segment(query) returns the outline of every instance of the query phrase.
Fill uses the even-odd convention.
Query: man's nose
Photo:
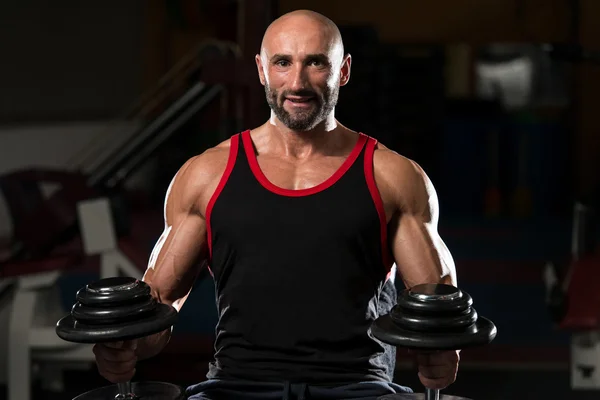
[[[306,88],[307,78],[305,68],[301,64],[297,64],[294,68],[292,72],[292,80],[290,85],[290,89],[295,92],[302,90]]]

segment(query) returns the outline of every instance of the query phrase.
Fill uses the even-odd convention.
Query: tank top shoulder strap
[[[214,205],[227,183],[236,163],[236,161],[239,157],[240,139],[240,133],[233,135],[230,139],[230,146],[228,158],[226,166],[217,186],[208,203],[205,212],[205,217],[207,224],[207,233],[209,253],[209,257],[212,257],[212,245],[211,220],[211,216]]]
[[[252,141],[250,133],[251,133],[250,128],[238,134],[239,138],[239,147],[240,149],[238,157],[242,157],[249,161],[252,158],[250,153],[254,154],[254,145]]]
[[[378,140],[374,138],[363,133],[360,134],[365,137],[366,146],[365,147],[365,154],[371,153],[371,156],[374,151],[378,143]]]
[[[393,263],[393,259],[388,245],[387,230],[387,218],[385,213],[385,209],[382,197],[376,183],[374,167],[374,155],[378,142],[375,138],[367,136],[364,157],[364,172],[367,185],[378,214],[380,222],[380,233],[383,258],[383,262],[386,269],[390,271]]]
[[[359,132],[358,138],[353,148],[350,153],[341,165],[329,180],[330,185],[334,183],[346,175],[349,170],[352,170],[352,175],[354,175],[358,170],[362,169],[361,162],[364,157],[365,151],[365,146],[369,137]]]

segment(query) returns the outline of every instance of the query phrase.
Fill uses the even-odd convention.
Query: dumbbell
[[[59,320],[56,326],[56,333],[62,340],[79,343],[105,343],[136,339],[160,332],[170,327],[177,321],[178,312],[171,306],[159,303],[151,296],[148,284],[135,278],[119,277],[102,279],[87,285],[79,290],[76,295],[76,302],[72,308],[71,313]],[[162,382],[144,382],[136,383],[126,382],[95,389],[77,396],[74,400],[105,400],[114,399],[125,400],[144,399],[179,400],[184,398],[183,390],[179,386]]]
[[[444,284],[421,284],[405,290],[398,297],[397,304],[389,313],[376,319],[370,327],[370,331],[374,337],[383,342],[395,346],[424,351],[456,350],[490,343],[496,336],[497,330],[493,322],[488,319],[479,316],[472,306],[473,302],[472,297],[467,293],[453,286]],[[379,400],[425,399],[430,400],[469,400],[462,397],[440,395],[440,391],[436,389],[425,388],[425,394],[397,394],[381,396]]]

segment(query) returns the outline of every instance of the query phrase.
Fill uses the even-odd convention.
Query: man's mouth
[[[293,103],[305,103],[309,102],[315,98],[312,96],[286,96],[286,100],[287,100]]]
[[[286,96],[284,104],[286,103],[290,106],[296,109],[307,109],[313,107],[314,103],[315,97],[311,96]]]

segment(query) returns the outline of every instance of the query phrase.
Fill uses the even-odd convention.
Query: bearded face
[[[327,85],[317,90],[311,89],[303,89],[298,91],[286,90],[278,90],[273,88],[269,85],[265,84],[266,99],[271,109],[277,118],[288,128],[295,131],[307,131],[312,129],[326,118],[330,114],[337,104],[339,93],[339,86],[331,87]]]

